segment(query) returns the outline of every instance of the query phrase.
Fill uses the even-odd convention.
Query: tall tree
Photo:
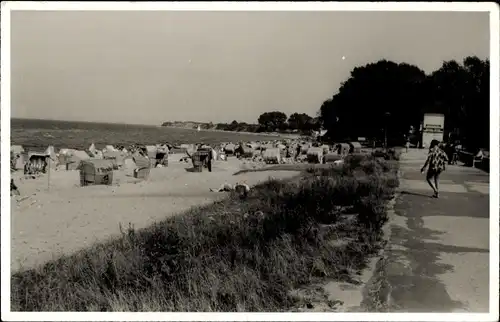
[[[323,103],[320,109],[320,117],[322,122],[332,138],[354,138],[358,136],[375,137],[382,138],[384,134],[384,129],[387,125],[392,136],[401,136],[408,131],[410,125],[417,125],[421,107],[426,98],[421,91],[425,83],[426,76],[424,72],[415,66],[403,63],[399,64],[386,60],[382,60],[377,62],[354,68],[351,72],[350,78],[342,84],[337,94]]]
[[[287,117],[285,113],[277,111],[272,111],[274,112],[266,112],[260,115],[258,119],[258,123],[264,128],[268,131],[270,131],[281,130],[285,128]]]
[[[313,118],[310,116],[304,113],[295,113],[291,114],[288,120],[288,125],[290,129],[298,130],[303,131],[311,130],[313,126]]]
[[[239,125],[238,121],[234,120],[228,125],[228,130],[231,131],[237,131],[239,126]]]
[[[429,76],[429,81],[432,85],[433,93],[433,99],[438,103],[439,111],[445,114],[445,128],[449,131],[455,132],[472,150],[482,147],[489,147],[489,76],[489,60],[483,61],[477,57],[466,57],[461,64],[453,60],[443,62],[442,66]]]

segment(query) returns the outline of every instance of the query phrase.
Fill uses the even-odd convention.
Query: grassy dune
[[[396,173],[397,164],[364,156],[357,156],[347,160],[343,168],[311,168],[304,171],[303,176],[287,181],[271,180],[254,188],[245,202],[234,195],[206,207],[193,209],[187,213],[166,220],[146,229],[136,230],[131,227],[123,231],[122,237],[49,263],[37,269],[17,273],[12,276],[12,310],[17,311],[279,311],[288,310],[296,305],[298,300],[289,293],[294,288],[325,278],[348,281],[364,267],[368,257],[380,249],[381,228],[387,219],[385,206],[398,184]]]

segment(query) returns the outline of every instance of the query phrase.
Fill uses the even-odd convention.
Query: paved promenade
[[[392,312],[463,312],[486,313],[489,308],[489,174],[477,169],[460,166],[447,166],[447,170],[441,176],[440,199],[432,198],[432,190],[425,181],[425,174],[420,174],[420,169],[425,161],[426,150],[411,150],[402,156],[400,194],[395,207],[396,216],[391,223],[391,236],[387,274],[387,279],[391,287],[389,303]]]

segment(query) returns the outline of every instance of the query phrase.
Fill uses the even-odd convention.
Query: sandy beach
[[[128,170],[114,170],[113,186],[79,187],[79,171],[50,171],[50,189],[47,175],[36,179],[24,179],[21,171],[11,174],[22,195],[11,198],[11,271],[30,268],[65,254],[70,254],[78,250],[120,234],[119,224],[126,228],[130,223],[137,228],[146,227],[169,216],[184,212],[191,207],[209,203],[224,197],[226,193],[211,192],[209,188],[217,188],[225,182],[232,184],[244,182],[251,186],[266,180],[271,176],[278,179],[287,178],[297,175],[295,171],[270,171],[239,174],[235,176],[234,173],[248,166],[235,158],[215,162],[212,172],[192,173],[185,170],[192,165],[178,161],[181,155],[172,155],[168,167],[151,169],[150,177],[144,181],[134,179]]]

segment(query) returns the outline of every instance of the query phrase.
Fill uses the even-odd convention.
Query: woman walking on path
[[[439,177],[441,173],[445,170],[445,165],[448,160],[446,153],[439,147],[439,140],[432,140],[430,146],[429,153],[426,161],[421,170],[422,174],[428,166],[427,172],[426,179],[428,183],[434,191],[433,198],[439,198]]]

